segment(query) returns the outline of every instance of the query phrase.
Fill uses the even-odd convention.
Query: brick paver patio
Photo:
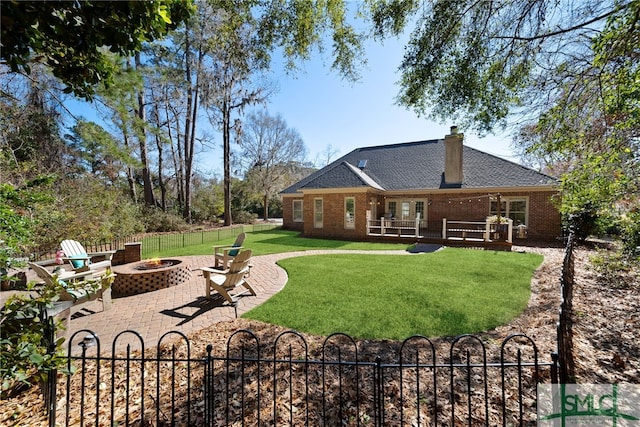
[[[180,257],[190,263],[192,272],[191,279],[180,285],[126,297],[112,298],[112,308],[104,312],[101,301],[96,300],[77,305],[72,307],[70,326],[66,333],[66,338],[74,336],[71,347],[74,354],[80,351],[78,344],[91,331],[100,339],[100,355],[111,355],[114,339],[118,336],[116,352],[124,351],[127,345],[131,345],[132,350],[139,350],[141,341],[147,349],[158,344],[163,335],[171,331],[177,331],[186,335],[219,322],[231,320],[242,314],[264,302],[284,287],[288,279],[286,272],[275,264],[278,260],[291,257],[333,253],[410,254],[406,251],[309,250],[257,256],[252,257],[252,267],[249,281],[257,296],[248,295],[239,298],[235,308],[226,304],[222,297],[214,293],[211,299],[205,298],[204,280],[200,268],[214,265],[214,256],[202,256]],[[2,291],[0,295],[1,304],[12,294],[20,291]],[[30,271],[26,274],[29,280],[35,279],[35,274]],[[136,331],[131,333],[123,331]]]
[[[111,354],[113,339],[120,334],[117,341],[116,352],[123,351],[129,343],[132,349],[140,349],[140,339],[144,342],[145,348],[156,346],[163,335],[170,331],[178,331],[185,334],[210,326],[218,322],[231,320],[237,317],[233,307],[223,304],[224,300],[217,295],[209,299],[205,298],[204,278],[198,268],[215,265],[213,256],[180,257],[189,261],[193,272],[190,280],[180,285],[128,297],[114,298],[111,310],[103,311],[101,301],[93,301],[78,305],[73,307],[70,325],[67,337],[75,336],[72,343],[72,352],[80,351],[77,343],[89,334],[81,331],[91,331],[99,337],[102,355]],[[258,256],[252,257],[252,268],[249,280],[257,296],[248,295],[240,298],[236,306],[238,316],[265,301],[284,287],[288,279],[286,272],[275,263],[279,260],[290,257],[328,253],[353,253],[357,251],[341,251],[311,250]],[[407,251],[367,251],[363,253],[382,253],[407,254]],[[140,338],[131,333],[121,333],[124,331],[135,331]]]

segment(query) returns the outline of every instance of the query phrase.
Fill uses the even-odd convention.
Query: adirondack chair
[[[248,293],[255,296],[255,291],[245,279],[249,272],[249,263],[252,252],[251,250],[241,250],[232,260],[228,269],[224,270],[207,267],[201,268],[205,279],[206,297],[210,299],[212,291],[216,291],[229,303],[234,305],[239,297]],[[231,294],[230,292],[240,286],[246,288],[240,292]]]
[[[230,262],[240,251],[243,248],[242,245],[245,239],[246,235],[243,231],[236,238],[235,242],[230,246],[214,246],[215,267],[221,267],[224,269],[228,268]]]
[[[62,285],[59,297],[59,301],[71,301],[75,305],[101,298],[104,311],[111,309],[111,279],[115,277],[110,271],[106,270],[100,274],[95,271],[89,270],[79,273],[63,273],[59,275],[55,275],[42,266],[29,261],[28,265],[46,285],[54,285],[57,277],[58,283]],[[80,287],[73,286],[73,281],[83,280],[86,282],[84,286]]]
[[[102,270],[111,267],[111,260],[115,251],[96,252],[88,253],[82,245],[78,241],[72,240],[63,240],[60,246],[65,255],[62,260],[68,261],[75,271],[92,270]],[[95,260],[98,258],[104,259],[100,261]]]

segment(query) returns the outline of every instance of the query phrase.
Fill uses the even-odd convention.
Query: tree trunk
[[[264,221],[266,222],[268,221],[269,207],[268,201],[269,199],[269,195],[270,194],[266,193],[264,195]]]
[[[185,182],[184,186],[185,196],[185,210],[186,216],[185,218],[188,223],[192,223],[191,206],[191,180],[193,172],[193,163],[195,147],[195,138],[197,117],[199,97],[199,73],[196,73],[196,84],[192,94],[190,95],[193,99],[192,113],[190,122],[191,124],[191,128],[189,134],[189,140],[185,140]]]
[[[166,184],[164,180],[163,169],[163,145],[160,137],[158,133],[156,133],[155,136],[156,147],[158,151],[158,185],[160,189],[161,195],[161,208],[164,212],[167,210],[166,201]],[[154,119],[156,123],[156,127],[160,125],[159,111],[157,102],[154,107]]]
[[[185,75],[187,82],[187,111],[185,115],[184,144],[184,200],[183,217],[188,223],[192,223],[191,208],[191,182],[193,167],[198,100],[199,98],[199,86],[200,82],[199,77],[203,57],[202,52],[199,52],[196,65],[196,79],[195,86],[193,83],[191,61],[192,54],[191,47],[191,41],[189,37],[189,31],[186,32],[185,47],[186,56],[185,67]]]
[[[144,100],[144,93],[142,90],[137,93],[138,107],[136,114],[140,121],[138,135],[140,151],[140,160],[142,164],[142,169],[143,187],[145,204],[148,206],[155,206],[151,176],[149,169],[147,155],[147,146],[145,125],[146,123],[146,118]],[[140,69],[141,65],[140,54],[136,52],[135,61],[136,69]]]
[[[230,107],[226,99],[223,103],[222,114],[223,112],[223,147],[224,169],[224,180],[223,184],[224,190],[224,225],[228,226],[232,225],[231,210],[230,174]]]
[[[137,195],[134,176],[134,172],[132,166],[127,166],[126,170],[128,187],[129,189],[129,194],[131,199],[133,203],[137,203]],[[129,148],[129,140],[127,131],[123,128],[124,147]]]

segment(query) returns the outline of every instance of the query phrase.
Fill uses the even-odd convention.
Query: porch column
[[[485,241],[489,241],[490,239],[490,224],[489,220],[486,220],[485,232],[484,239]]]

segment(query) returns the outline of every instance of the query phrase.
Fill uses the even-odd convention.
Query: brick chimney
[[[445,146],[445,163],[444,180],[446,184],[462,184],[463,180],[463,134],[459,134],[457,131],[457,126],[451,126],[450,130],[450,134],[445,136],[444,140]]]

